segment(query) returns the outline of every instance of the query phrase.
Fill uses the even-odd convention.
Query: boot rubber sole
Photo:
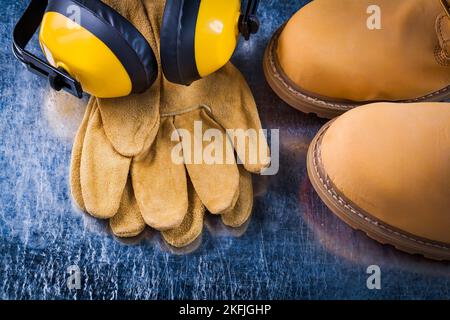
[[[450,244],[441,243],[418,237],[384,223],[363,210],[353,203],[333,185],[323,167],[321,156],[321,143],[326,132],[331,125],[333,121],[331,121],[321,129],[311,144],[308,152],[307,163],[308,173],[311,183],[321,199],[332,212],[339,218],[354,229],[362,231],[368,236],[381,244],[393,246],[399,250],[411,254],[418,254],[430,259],[441,261],[450,261]]]
[[[278,39],[284,27],[284,24],[273,35],[265,52],[263,63],[264,72],[268,83],[276,94],[289,105],[302,112],[308,114],[315,114],[321,118],[332,119],[352,109],[366,104],[381,101],[360,102],[331,100],[331,99],[313,94],[305,90],[300,88],[289,79],[282,69],[277,56]],[[396,101],[402,103],[427,102],[435,102],[444,101],[450,98],[450,86],[430,94],[415,99]]]

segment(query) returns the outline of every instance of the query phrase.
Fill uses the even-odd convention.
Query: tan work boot
[[[360,229],[379,242],[392,245],[404,251],[440,260],[450,260],[450,103],[421,103],[409,104],[377,103],[355,109],[324,126],[311,144],[308,155],[308,173],[312,184],[324,202],[337,216],[356,229]]]
[[[267,80],[277,94],[290,105],[306,113],[314,113],[321,117],[332,118],[363,104],[376,101],[415,102],[443,101],[450,97],[450,15],[447,0],[315,0],[300,10],[283,26],[274,35],[267,49],[264,61],[264,68]]]

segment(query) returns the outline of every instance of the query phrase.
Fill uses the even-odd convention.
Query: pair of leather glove
[[[238,139],[227,139],[226,129],[261,130],[261,125],[254,100],[246,81],[237,69],[230,63],[218,72],[187,87],[168,83],[160,73],[156,82],[146,93],[117,99],[105,99],[91,98],[74,144],[71,167],[71,187],[73,198],[80,208],[97,218],[109,220],[114,234],[120,237],[132,237],[141,233],[147,225],[162,232],[163,237],[171,246],[182,247],[193,242],[202,232],[205,213],[220,214],[224,224],[231,227],[239,227],[249,219],[252,210],[253,196],[251,173],[258,173],[268,166],[268,157],[257,157],[258,161],[249,161],[249,155],[244,151],[258,150],[259,155],[269,153],[266,138],[260,135],[247,137],[247,150],[234,150],[244,164],[238,164],[233,154],[234,161],[223,164],[200,162],[191,163],[188,158],[196,152],[195,148],[207,147],[210,143],[200,140],[199,144],[189,142],[184,132],[199,140],[195,122],[201,122],[202,134],[213,128],[224,137],[215,143],[235,146]],[[103,0],[135,25],[148,41],[155,53],[159,53],[159,37],[165,0]],[[187,161],[182,163],[173,161],[174,149]]]

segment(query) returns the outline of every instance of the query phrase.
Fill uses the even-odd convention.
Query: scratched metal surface
[[[24,1],[1,0],[0,97],[0,298],[5,299],[311,299],[450,298],[450,265],[407,255],[376,243],[337,220],[320,201],[313,191],[306,174],[305,157],[309,143],[324,121],[314,117],[304,115],[290,108],[274,95],[264,80],[261,68],[263,51],[272,32],[307,1],[263,1],[261,7],[262,30],[250,43],[241,45],[234,59],[235,64],[243,71],[253,90],[259,106],[264,127],[281,129],[281,171],[276,177],[254,179],[257,192],[253,218],[245,233],[231,233],[215,220],[209,219],[202,238],[189,252],[176,252],[166,247],[157,234],[149,230],[140,238],[124,242],[113,237],[106,224],[86,216],[73,208],[68,187],[68,172],[72,139],[84,111],[79,107],[55,106],[50,102],[48,85],[23,69],[11,56],[10,39],[12,27],[24,5]],[[374,263],[382,268],[382,291],[369,291],[366,286],[366,268]],[[79,265],[83,283],[80,290],[69,290],[66,285],[67,269],[71,265]]]

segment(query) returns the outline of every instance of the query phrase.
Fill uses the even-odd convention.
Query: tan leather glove
[[[82,124],[77,135],[73,148],[71,168],[71,188],[73,197],[80,208],[94,216],[103,219],[112,218],[111,225],[114,233],[119,236],[126,237],[138,235],[144,228],[145,224],[139,213],[129,175],[132,162],[149,149],[158,131],[161,75],[154,85],[144,94],[115,99],[103,99],[91,98]],[[164,5],[164,1],[106,0],[104,1],[134,24],[139,31],[143,34],[155,52],[159,52],[159,28],[161,24]]]
[[[116,99],[91,99],[82,125],[79,131],[73,150],[71,180],[73,196],[80,207],[98,218],[111,218],[110,223],[113,231],[117,236],[126,237],[138,235],[145,226],[145,222],[156,229],[164,231],[164,238],[173,246],[182,247],[194,241],[203,229],[203,218],[206,208],[212,212],[223,214],[223,223],[235,227],[242,225],[250,216],[253,200],[253,194],[250,174],[234,162],[230,164],[174,164],[171,154],[177,144],[170,139],[181,128],[193,133],[194,121],[200,121],[205,129],[215,128],[224,134],[224,129],[262,129],[251,92],[241,74],[230,64],[217,73],[188,87],[173,85],[160,78],[148,92],[142,95]],[[113,2],[120,13],[131,13],[127,17],[147,37],[155,52],[159,52],[159,28],[164,1],[146,1]],[[240,149],[246,170],[258,173],[268,162],[251,163]],[[265,137],[249,139],[249,145],[257,145],[268,153]],[[158,132],[159,108],[162,115],[161,127]],[[222,143],[228,144],[225,133]],[[183,142],[183,156],[187,153]]]
[[[161,126],[154,145],[149,151],[147,157],[133,162],[132,175],[136,198],[146,223],[156,229],[164,231],[163,236],[168,243],[177,247],[184,246],[195,240],[203,229],[203,217],[206,210],[214,214],[221,214],[224,224],[233,227],[238,227],[245,223],[250,216],[253,202],[253,192],[250,172],[257,173],[269,165],[268,148],[264,135],[256,135],[246,140],[245,148],[232,149],[238,145],[238,139],[230,139],[226,129],[251,130],[256,133],[261,133],[261,125],[254,99],[245,80],[237,69],[230,62],[218,72],[187,87],[164,82],[161,97]],[[226,157],[223,153],[223,162],[209,163],[206,159],[195,161],[195,154],[202,154],[211,145],[211,141],[204,142],[202,137],[213,129],[218,134],[213,141],[227,150],[231,150],[232,161],[225,163]],[[173,157],[177,144],[182,147],[178,151],[184,157],[185,163],[175,163]],[[244,165],[238,165],[234,156],[234,150],[242,161]],[[174,134],[180,138],[181,143],[172,140]],[[201,123],[201,130],[195,128]],[[148,180],[142,177],[153,177]]]

